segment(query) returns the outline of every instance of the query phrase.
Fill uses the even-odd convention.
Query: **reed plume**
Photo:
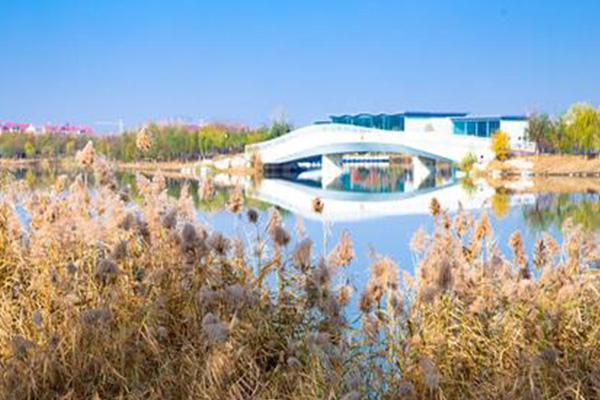
[[[180,200],[167,195],[165,177],[158,173],[152,180],[140,175],[135,182],[141,194],[136,202],[126,201],[112,179],[112,167],[87,145],[78,158],[85,168],[98,165],[95,187],[86,186],[84,176],[62,177],[49,188],[32,188],[9,177],[0,179],[0,377],[0,399],[143,398],[255,399],[421,398],[598,398],[600,377],[600,278],[594,266],[599,258],[597,237],[568,221],[562,244],[545,234],[534,244],[532,258],[526,252],[525,236],[515,232],[510,239],[512,258],[501,253],[488,217],[484,214],[476,221],[463,211],[454,218],[437,202],[433,232],[416,231],[410,246],[416,253],[414,274],[400,269],[390,257],[375,256],[364,288],[342,276],[349,263],[357,263],[350,233],[345,231],[328,257],[314,258],[311,239],[286,231],[284,217],[274,208],[266,222],[251,208],[244,218],[229,215],[237,224],[246,221],[251,230],[272,240],[261,241],[260,262],[250,267],[257,243],[242,236],[229,237],[197,222],[186,188]],[[231,201],[231,211],[240,213],[244,207],[242,196]],[[539,272],[529,271],[529,259]]]

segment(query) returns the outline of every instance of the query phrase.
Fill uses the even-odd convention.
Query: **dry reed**
[[[531,269],[520,234],[511,236],[512,258],[505,258],[499,251],[487,216],[476,221],[462,212],[452,219],[437,201],[432,204],[436,230],[429,235],[420,229],[411,243],[417,264],[415,277],[403,274],[390,258],[376,257],[371,268],[371,277],[359,300],[360,327],[346,320],[354,289],[348,281],[337,286],[339,271],[353,261],[355,254],[349,233],[345,233],[327,258],[314,259],[311,240],[288,233],[276,209],[264,223],[254,209],[246,212],[248,223],[265,232],[273,251],[261,251],[257,267],[247,265],[248,256],[241,240],[227,237],[197,223],[186,188],[179,199],[168,197],[163,176],[137,180],[144,201],[134,206],[114,184],[111,168],[89,147],[79,157],[82,167],[94,169],[97,185],[91,190],[83,177],[68,183],[65,177],[48,189],[33,189],[3,178],[0,205],[0,399],[65,399],[96,398],[300,399],[529,398],[599,398],[600,392],[600,283],[598,273],[590,267],[598,261],[597,239],[569,223],[565,228],[565,243],[561,246],[546,234],[535,246]],[[244,208],[242,194],[236,191],[227,207],[237,215]],[[17,215],[15,204],[25,207],[29,219]],[[277,278],[279,285],[266,284],[271,273]]]

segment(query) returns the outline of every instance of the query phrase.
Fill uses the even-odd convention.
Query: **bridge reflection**
[[[394,216],[428,214],[431,201],[435,197],[449,212],[454,212],[461,208],[465,210],[477,210],[490,207],[494,189],[481,182],[476,184],[467,192],[459,182],[451,180],[441,185],[422,189],[409,190],[401,192],[362,192],[337,190],[333,188],[307,185],[296,181],[290,181],[282,179],[264,179],[253,187],[247,189],[247,195],[261,201],[275,205],[292,213],[307,219],[333,221],[354,221],[375,218]],[[511,196],[511,205],[522,204],[530,204],[534,202],[534,195]],[[320,214],[313,209],[313,200],[318,197],[324,202],[324,208]]]

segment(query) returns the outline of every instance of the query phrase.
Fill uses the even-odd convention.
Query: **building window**
[[[463,121],[455,121],[454,124],[454,133],[462,135],[466,133],[465,124],[465,122]]]
[[[379,129],[385,129],[384,127],[383,120],[384,120],[383,116],[377,115],[379,116],[376,116],[372,117],[372,127]]]
[[[476,127],[476,122],[472,121],[468,121],[466,122],[467,134],[470,135],[476,135],[476,131],[477,125]]]
[[[484,137],[491,137],[500,127],[500,121],[495,119],[475,119],[473,120],[462,120],[453,122],[454,130],[453,128],[455,134],[465,134],[473,136]]]
[[[382,122],[382,129],[387,130],[391,129],[391,117],[387,115],[383,115],[381,116]]]
[[[354,124],[362,127],[373,127],[373,118],[369,116],[358,116],[360,117],[356,117],[354,121]]]
[[[333,123],[350,125],[387,130],[403,131],[405,126],[405,121],[403,115],[390,115],[382,114],[378,115],[362,114],[351,116],[352,115],[337,116],[331,116],[331,120]]]
[[[477,124],[477,136],[482,137],[487,137],[488,135],[488,126],[487,121],[478,121]]]
[[[405,130],[404,129],[404,118],[396,115],[397,116],[390,116],[390,130],[401,131]]]
[[[496,121],[490,121],[489,126],[490,136],[497,132],[500,128],[500,121],[494,120]]]

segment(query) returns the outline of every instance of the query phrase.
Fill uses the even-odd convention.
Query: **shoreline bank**
[[[591,177],[557,176],[535,176],[531,177],[511,176],[512,177],[490,178],[485,179],[487,184],[496,190],[505,190],[515,194],[527,194],[550,193],[557,194],[580,193],[600,193],[600,179]]]
[[[594,158],[588,158],[580,156],[556,155],[536,155],[534,156],[517,156],[505,161],[499,161],[495,160],[489,163],[485,169],[476,171],[475,175],[491,180],[515,180],[521,178],[556,178],[567,179],[571,178],[600,179],[600,157]],[[189,175],[196,175],[200,169],[210,169],[234,175],[255,175],[257,171],[249,165],[248,161],[244,159],[242,154],[192,161],[138,161],[132,162],[112,161],[113,165],[120,170],[128,171],[151,172],[159,171],[178,173]],[[67,165],[72,162],[72,158],[61,158],[11,159],[0,159],[0,167],[15,168],[47,163]]]
[[[495,178],[500,177],[520,177],[524,176],[533,177],[549,177],[572,178],[584,177],[585,178],[600,178],[600,158],[589,158],[581,156],[561,155],[536,155],[534,156],[523,156],[515,157],[505,161],[492,161],[483,172],[485,174]]]

